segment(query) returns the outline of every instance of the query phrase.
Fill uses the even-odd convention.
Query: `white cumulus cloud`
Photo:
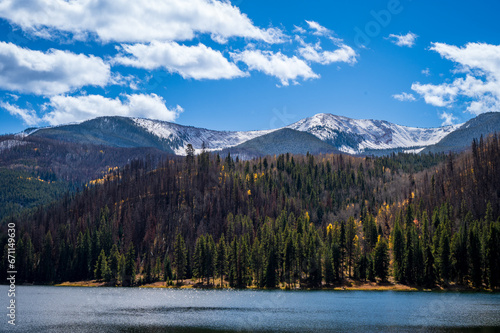
[[[349,64],[353,64],[357,62],[357,53],[350,47],[344,44],[340,45],[340,48],[334,51],[323,51],[319,43],[314,45],[305,43],[298,50],[301,57],[309,61],[319,63],[325,65],[330,64],[336,62],[344,62]]]
[[[409,47],[413,47],[418,36],[411,32],[409,32],[405,35],[401,35],[391,34],[386,38],[388,39],[393,43],[398,46],[404,47],[403,46]]]
[[[198,34],[209,34],[217,41],[223,41],[230,37],[241,37],[259,40],[269,43],[282,42],[284,37],[282,30],[275,28],[262,29],[254,25],[252,21],[235,6],[228,1],[210,0],[137,0],[133,1],[125,0],[88,0],[74,1],[52,0],[5,0],[0,3],[0,16],[28,32],[46,38],[56,36],[60,33],[69,33],[78,39],[86,39],[90,36],[97,36],[102,42],[147,42],[153,40],[165,41],[184,40],[191,40]]]
[[[82,121],[102,116],[114,116],[139,117],[169,121],[174,121],[183,110],[180,106],[168,109],[163,98],[155,94],[132,94],[122,96],[122,99],[118,98],[109,98],[99,95],[61,96],[54,96],[50,100],[44,107],[47,112],[42,119],[52,125],[56,125]]]
[[[280,80],[282,86],[288,86],[290,79],[294,84],[298,84],[298,78],[301,78],[305,80],[319,78],[319,75],[315,73],[304,60],[300,59],[295,56],[289,57],[280,52],[274,53],[270,51],[254,50],[246,50],[239,53],[231,53],[231,57],[236,61],[242,62],[246,64],[250,70],[256,70],[277,78]]]
[[[322,36],[326,36],[331,34],[331,31],[318,23],[319,22],[305,20],[307,21],[305,22],[308,24],[309,28],[313,30],[313,34],[315,35]]]
[[[463,74],[466,76],[456,78],[451,82],[446,82],[439,84],[422,84],[418,82],[412,84],[412,89],[419,94],[423,96],[426,103],[439,107],[451,106],[458,100],[465,100],[467,111],[475,115],[491,111],[500,111],[500,45],[494,45],[482,43],[468,43],[463,47],[459,47],[442,43],[433,43],[430,49],[438,53],[444,58],[452,61],[456,63],[457,69],[453,72],[458,75]]]
[[[110,66],[100,58],[81,54],[76,54],[66,51],[51,49],[46,52],[38,51],[20,47],[11,43],[0,42],[0,89],[40,95],[54,95],[68,92],[87,85],[100,86],[106,86],[110,79]]]
[[[201,43],[195,46],[190,46],[180,45],[175,42],[158,42],[154,41],[149,44],[135,44],[131,45],[127,44],[122,45],[123,51],[128,55],[122,54],[113,59],[115,63],[141,68],[149,69],[164,68],[170,72],[180,74],[183,78],[204,79],[228,79],[247,75],[238,68],[235,64],[228,61],[220,52],[206,46]]]
[[[457,119],[452,113],[448,113],[444,111],[438,116],[443,120],[442,126],[446,126],[453,125]]]
[[[416,101],[416,99],[413,94],[404,92],[400,93],[402,94],[396,94],[392,95],[393,98],[399,101],[408,101],[413,102],[411,101]]]
[[[0,108],[4,109],[12,115],[16,117],[21,118],[26,125],[31,126],[37,125],[41,120],[37,115],[35,111],[33,110],[20,108],[7,102],[0,102]]]

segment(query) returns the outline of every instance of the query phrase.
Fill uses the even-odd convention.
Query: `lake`
[[[108,332],[150,333],[157,332],[320,332],[371,331],[472,332],[500,332],[500,294],[481,293],[360,291],[286,291],[159,289],[59,287],[43,286],[18,286],[16,292],[16,329],[7,324],[8,286],[1,286],[3,317],[0,327],[1,331],[81,333]]]

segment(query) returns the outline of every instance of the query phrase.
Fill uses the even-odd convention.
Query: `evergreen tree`
[[[467,233],[465,225],[460,226],[459,233],[455,233],[452,237],[451,246],[451,262],[453,270],[452,270],[457,279],[460,284],[465,284],[465,279],[468,273],[468,265],[467,258],[468,260],[467,245]]]
[[[367,258],[367,276],[368,280],[373,281],[375,281],[376,280],[374,264],[373,256],[371,255],[370,254]]]
[[[493,289],[497,288],[500,284],[500,222],[490,224],[488,240],[487,242],[486,259],[488,263],[488,276],[489,288]]]
[[[100,255],[99,255],[95,265],[94,273],[95,279],[100,280],[109,281],[111,276],[111,272],[109,267],[108,265],[108,261],[106,257],[104,249],[102,249]]]
[[[347,263],[348,273],[349,277],[352,277],[352,268],[354,260],[355,241],[356,231],[356,227],[354,217],[350,216],[347,222],[346,235],[346,243],[347,259]]]
[[[179,284],[179,281],[184,279],[186,276],[187,257],[187,253],[185,244],[184,239],[179,232],[176,237],[176,241],[174,247],[174,259],[175,257],[174,263],[176,272],[176,276],[177,284]]]
[[[449,280],[451,267],[450,258],[450,242],[449,229],[445,227],[441,235],[439,254],[439,269],[440,277],[446,284]]]
[[[343,280],[344,278],[345,263],[346,243],[346,237],[345,224],[343,221],[340,226],[340,237],[339,241],[340,261],[339,269],[340,275],[340,279]]]
[[[205,237],[202,235],[197,239],[195,247],[193,269],[193,276],[196,278],[201,279],[205,276],[206,246],[205,241]]]
[[[163,263],[163,273],[164,281],[171,281],[173,277],[171,263],[170,258],[168,254],[166,251]]]
[[[269,239],[267,258],[267,263],[265,271],[265,288],[275,288],[277,283],[277,276],[276,272],[277,266],[277,255],[275,246],[274,237],[270,234]]]
[[[222,234],[217,245],[217,256],[216,267],[218,276],[220,279],[220,287],[222,288],[223,287],[224,277],[225,273],[226,275],[227,265],[227,252],[224,234]]]
[[[214,281],[213,281],[215,286],[216,265],[217,257],[217,248],[212,236],[208,235],[206,238],[205,245],[204,269],[205,274],[204,275],[207,280],[207,283],[210,283],[210,277],[212,277]]]
[[[38,267],[38,272],[39,270],[38,276],[40,279],[40,281],[48,283],[53,281],[55,273],[54,266],[54,258],[52,250],[53,248],[53,241],[52,236],[50,231],[48,231],[44,238],[43,245],[43,250],[40,259],[40,263]]]
[[[414,233],[413,222],[408,222],[406,223],[411,223],[406,225],[406,239],[405,244],[406,246],[404,250],[403,257],[403,272],[402,276],[403,276],[402,280],[403,282],[411,284],[415,282],[415,264],[414,260],[415,258],[414,237]]]
[[[436,280],[434,266],[434,256],[432,251],[431,236],[430,238],[429,223],[428,216],[425,210],[422,215],[423,227],[423,251],[422,249],[423,255],[424,264],[423,277],[423,284],[428,287],[434,286]]]
[[[424,285],[428,287],[431,287],[435,285],[436,278],[434,266],[434,256],[430,245],[426,244],[424,248]]]
[[[134,246],[131,242],[130,244],[126,254],[125,259],[123,272],[122,279],[122,285],[125,286],[130,286],[134,284],[135,283],[136,267],[136,261],[135,263],[136,258]]]
[[[374,254],[374,267],[375,275],[381,279],[382,281],[386,281],[388,276],[389,262],[388,247],[385,238],[380,237],[375,247]]]
[[[396,219],[394,227],[392,234],[392,239],[393,243],[392,247],[393,251],[393,272],[394,278],[398,281],[402,281],[404,277],[403,262],[404,258],[404,254],[405,244],[402,232],[400,228],[398,219]]]
[[[116,284],[119,272],[119,266],[120,254],[118,250],[117,244],[113,244],[110,254],[109,261],[110,280],[112,284]]]

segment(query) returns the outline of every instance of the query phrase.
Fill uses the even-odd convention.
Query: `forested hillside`
[[[90,180],[102,177],[111,168],[124,166],[132,160],[149,156],[150,163],[157,163],[166,153],[154,148],[125,148],[63,142],[35,136],[23,137],[15,135],[0,136],[0,222],[8,216],[15,215],[41,204],[47,204],[52,202],[68,191],[76,190]]]
[[[222,283],[234,287],[316,287],[340,284],[347,279],[380,281],[393,280],[406,284],[429,287],[454,283],[465,286],[496,288],[500,282],[500,139],[496,136],[472,144],[471,151],[458,155],[397,155],[381,158],[358,158],[342,155],[293,156],[288,154],[245,161],[203,153],[197,156],[166,157],[157,169],[151,161],[135,161],[123,168],[117,168],[103,178],[89,184],[80,193],[68,195],[58,202],[17,220],[18,240],[17,247],[18,279],[30,282],[45,283],[91,279],[96,278],[124,285],[164,280],[176,281],[194,277],[206,284]]]
[[[0,222],[6,217],[19,214],[22,211],[31,209],[43,204],[48,204],[56,200],[68,191],[72,189],[73,184],[62,181],[57,181],[54,175],[46,174],[42,176],[36,176],[31,173],[3,168],[0,168]]]

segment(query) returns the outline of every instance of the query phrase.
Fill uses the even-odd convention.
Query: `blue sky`
[[[500,4],[495,1],[429,1],[425,0],[353,1],[283,1],[239,0],[230,2],[201,0],[96,0],[29,0],[25,1],[5,0],[0,3],[0,133],[16,133],[28,127],[64,124],[107,115],[143,117],[172,121],[182,124],[221,130],[245,130],[277,128],[318,113],[329,113],[356,118],[381,119],[408,126],[432,127],[463,122],[483,112],[500,110]]]

